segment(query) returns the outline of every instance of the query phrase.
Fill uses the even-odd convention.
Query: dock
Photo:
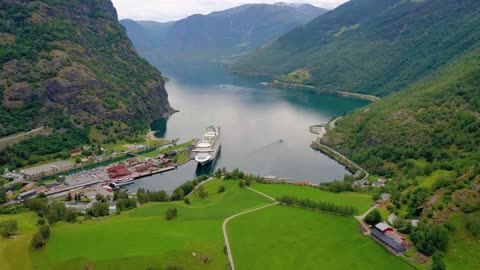
[[[169,166],[167,167],[161,168],[157,170],[144,173],[141,173],[135,176],[133,176],[133,179],[138,179],[150,176],[157,174],[158,174],[169,171],[176,169],[176,166]]]

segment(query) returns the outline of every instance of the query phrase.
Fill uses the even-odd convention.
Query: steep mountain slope
[[[480,72],[480,48],[463,55],[427,79],[384,99],[359,110],[338,121],[335,129],[329,132],[322,142],[341,151],[376,175],[382,175],[392,179],[386,186],[376,190],[377,194],[386,193],[392,194],[393,202],[387,209],[401,218],[419,219],[423,225],[418,228],[406,230],[419,250],[426,255],[432,255],[441,250],[447,269],[474,269],[480,261],[480,246],[476,244],[480,241]],[[443,237],[443,246],[434,243]]]
[[[217,60],[227,58],[233,55],[240,54],[264,44],[297,27],[305,24],[317,16],[326,12],[326,10],[306,4],[299,4],[295,5],[283,3],[272,4],[249,4],[226,10],[204,15],[197,14],[176,22],[171,26],[162,43],[152,50],[146,50],[140,46],[136,46],[139,53],[145,56],[152,62],[158,63],[201,60]],[[137,40],[137,33],[128,30],[129,35],[136,45],[143,43]],[[144,29],[144,33],[155,34]],[[152,36],[145,39],[152,39]]]
[[[77,127],[91,127],[103,130],[104,134],[113,134],[108,128],[115,124],[125,131],[126,125],[135,127],[144,126],[147,121],[169,115],[173,110],[169,105],[163,79],[160,73],[137,55],[122,26],[118,23],[116,11],[110,0],[70,1],[48,0],[39,1],[13,0],[0,1],[0,83],[0,112],[2,116],[0,120],[0,136],[30,129],[48,123],[61,128],[63,123],[70,123],[72,119]]]
[[[439,67],[454,59],[459,55],[478,45],[480,40],[480,4],[474,0],[451,1],[447,0],[425,0],[421,1],[403,0],[353,0],[317,18],[305,26],[294,30],[280,37],[276,42],[243,57],[232,67],[232,71],[248,74],[278,77],[297,70],[308,71],[308,76],[302,76],[301,83],[317,86],[324,90],[335,91],[346,91],[385,96],[431,74]],[[279,78],[288,81],[299,76],[295,73]]]
[[[337,122],[337,127],[324,138],[324,142],[340,150],[350,156],[357,162],[363,165],[374,173],[384,174],[390,170],[384,165],[390,163],[397,164],[408,159],[424,159],[438,169],[456,170],[460,173],[468,171],[473,165],[479,165],[480,152],[480,48],[463,56],[455,62],[440,70],[438,74],[405,90],[365,107]],[[401,163],[398,168],[394,166],[395,170],[408,174],[410,167],[403,168]]]

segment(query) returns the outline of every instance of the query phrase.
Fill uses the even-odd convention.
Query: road
[[[225,245],[227,250],[227,254],[231,270],[235,270],[234,262],[228,237],[227,230],[227,225],[229,221],[236,217],[249,213],[256,211],[279,204],[275,199],[259,191],[253,189],[249,187],[245,187],[248,189],[256,193],[269,199],[270,200],[274,201],[273,203],[250,210],[230,216],[230,217],[226,218],[222,225],[222,229],[225,242]]]
[[[249,213],[256,211],[279,204],[278,202],[274,202],[274,203],[260,207],[250,210],[237,214],[231,216],[226,219],[223,224],[222,227],[225,243],[227,251],[228,258],[231,270],[235,270],[235,268],[232,254],[230,246],[226,228],[229,221],[236,217]]]
[[[342,158],[346,161],[354,166],[359,170],[365,174],[365,176],[360,180],[365,180],[369,177],[369,173],[357,164],[339,152],[333,149],[326,145],[321,143],[321,140],[323,136],[320,136],[315,143],[325,148]],[[344,117],[338,117],[328,123],[329,129],[330,130],[334,129],[336,126],[336,122]],[[328,131],[326,129],[325,135]]]
[[[363,226],[365,230],[365,232],[368,232],[364,235],[366,235],[370,234],[371,229],[370,228],[364,221],[365,217],[372,211],[377,208],[377,205],[375,205],[372,207],[363,214],[359,216],[355,216],[356,219],[360,222],[361,226]]]
[[[18,138],[24,136],[39,132],[40,130],[41,132],[44,128],[45,127],[42,127],[38,128],[31,130],[27,132],[22,133],[9,136],[8,137],[0,138],[0,143],[4,143],[4,142]]]

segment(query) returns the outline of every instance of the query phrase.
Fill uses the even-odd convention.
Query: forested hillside
[[[453,60],[467,51],[478,46],[480,39],[480,3],[475,0],[452,1],[448,0],[352,0],[343,5],[317,18],[305,26],[294,30],[282,36],[273,44],[257,50],[239,59],[232,67],[232,71],[252,75],[266,75],[285,81],[313,85],[323,90],[332,91],[346,91],[385,96],[403,88],[434,73],[436,69]],[[302,73],[308,72],[308,76],[298,76],[299,69]]]
[[[480,48],[465,54],[426,80],[415,84],[405,90],[356,111],[337,122],[337,127],[328,133],[322,142],[339,150],[367,169],[372,174],[384,176],[391,179],[384,188],[378,189],[378,193],[392,193],[393,204],[388,210],[401,218],[413,219],[418,218],[422,224],[418,229],[411,229],[404,221],[393,224],[406,233],[411,233],[411,238],[419,250],[426,255],[437,254],[434,260],[441,264],[442,253],[448,269],[473,269],[480,261],[478,241],[480,241],[480,83]]]
[[[24,131],[46,124],[60,128],[69,126],[74,122],[76,127],[94,127],[108,135],[114,133],[107,129],[115,125],[122,129],[144,127],[147,121],[168,115],[172,112],[168,102],[163,79],[160,73],[137,55],[122,26],[118,23],[116,11],[110,0],[73,1],[57,0],[29,1],[5,0],[0,2],[0,114],[0,136]]]

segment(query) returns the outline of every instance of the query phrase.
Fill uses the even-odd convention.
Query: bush
[[[473,216],[468,218],[466,225],[466,228],[471,232],[473,236],[477,237],[480,236],[480,217],[477,217]]]
[[[383,221],[382,220],[382,219],[380,211],[378,209],[374,209],[365,217],[364,221],[368,224],[373,226]]]
[[[108,203],[95,202],[90,209],[87,210],[87,214],[94,217],[98,217],[107,216],[109,213],[109,207]]]
[[[17,233],[18,229],[18,225],[16,221],[14,220],[8,220],[0,223],[0,234],[5,238],[13,236]]]
[[[41,248],[45,243],[45,241],[40,232],[36,232],[33,236],[32,240],[31,241],[31,246],[35,249]]]
[[[177,208],[168,208],[165,215],[165,219],[167,220],[171,220],[175,218],[176,218],[177,214]]]
[[[65,212],[65,221],[72,223],[74,223],[79,214],[77,210],[73,208],[67,208]]]
[[[189,205],[190,203],[190,201],[188,197],[184,197],[184,203]]]
[[[436,252],[433,254],[432,261],[432,270],[445,270],[446,268],[445,264],[443,261],[443,257],[441,253],[440,252]]]
[[[411,222],[407,220],[399,218],[396,218],[392,225],[395,228],[401,233],[410,234],[412,227]]]
[[[225,186],[224,185],[220,185],[218,188],[218,193],[221,193],[225,192]]]
[[[40,225],[39,231],[43,239],[48,239],[50,235],[50,226],[48,225],[42,225],[41,227]]]
[[[42,225],[46,224],[46,222],[44,218],[40,218],[39,220],[38,218],[37,225]]]

